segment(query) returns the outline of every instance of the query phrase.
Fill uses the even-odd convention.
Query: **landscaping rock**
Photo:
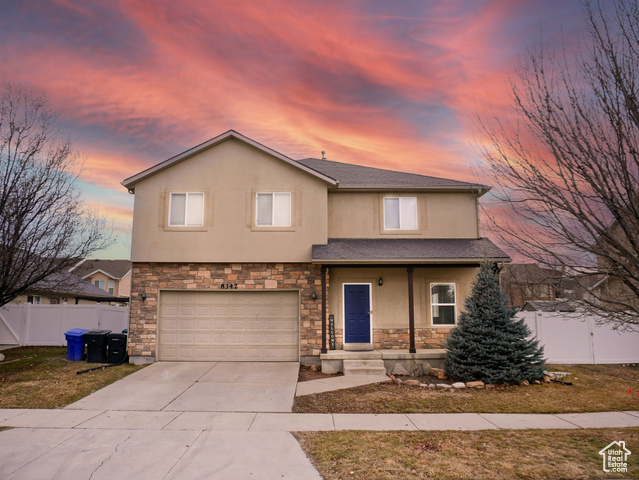
[[[473,382],[468,382],[465,384],[467,388],[473,388],[480,389],[485,388],[485,386],[484,382],[480,381],[471,381]]]
[[[544,376],[543,380],[545,384],[546,383],[551,383],[551,380],[549,376]]]
[[[485,387],[487,389],[495,389],[496,387],[496,385],[494,384],[486,384]]]
[[[445,380],[448,379],[443,369],[433,368],[432,368],[429,373],[434,376],[441,380]]]
[[[405,380],[403,383],[404,385],[413,386],[420,386],[420,382],[418,380],[410,379],[409,380]]]
[[[541,385],[541,382],[539,380],[535,380],[533,383],[536,385]]]
[[[392,380],[394,384],[399,385],[401,385],[403,383],[401,379],[397,378],[395,378]]]
[[[393,369],[391,373],[391,374],[396,375],[409,375],[409,372],[405,369],[401,363],[397,363]]]
[[[422,364],[416,363],[411,368],[410,375],[413,377],[420,377],[424,375]]]
[[[435,389],[436,387],[436,385],[431,383],[431,384],[428,385],[428,388],[431,389]]]
[[[420,387],[424,388],[428,388],[429,386],[429,385],[424,383],[420,383]]]
[[[0,353],[0,362],[5,360],[5,355]]]
[[[452,387],[456,389],[465,389],[466,387],[465,383],[461,382],[457,382],[452,384]]]
[[[446,384],[438,384],[435,386],[439,389],[448,390],[452,389],[452,385]]]
[[[522,386],[526,386],[530,385],[529,381],[527,380],[522,380],[519,384]]]

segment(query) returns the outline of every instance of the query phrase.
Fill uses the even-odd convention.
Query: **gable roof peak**
[[[278,159],[294,167],[304,171],[330,184],[335,184],[335,180],[319,172],[307,167],[284,155],[258,142],[247,137],[236,131],[231,129],[209,140],[184,151],[145,170],[122,181],[121,184],[129,190],[129,193],[135,193],[135,184],[142,180],[185,160],[203,151],[213,147],[229,139],[235,139],[253,147]]]

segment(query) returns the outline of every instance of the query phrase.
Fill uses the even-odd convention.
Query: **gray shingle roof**
[[[350,187],[355,188],[363,188],[367,187],[380,188],[424,188],[478,190],[488,190],[488,186],[441,178],[396,171],[343,163],[320,159],[306,158],[297,162],[322,174],[338,181],[340,188]]]
[[[128,260],[110,260],[88,259],[71,270],[80,277],[84,277],[98,270],[102,271],[115,279],[121,279],[132,269],[132,263]]]
[[[576,310],[574,306],[570,303],[566,301],[549,301],[538,300],[534,301],[527,301],[522,308],[522,311],[530,311],[553,312],[575,312]]]
[[[508,255],[487,239],[389,239],[329,239],[327,245],[312,245],[312,261],[318,263],[353,263],[368,262],[381,263],[385,261],[392,263],[404,261],[414,263],[458,263],[462,261],[476,262],[486,258],[505,261],[511,260]]]
[[[77,275],[73,273],[63,271],[49,276],[43,280],[33,285],[29,290],[35,292],[51,293],[80,298],[105,301],[123,301],[128,298],[112,296],[103,290],[84,280]]]

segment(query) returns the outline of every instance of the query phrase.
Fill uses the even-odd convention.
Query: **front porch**
[[[360,367],[379,368],[383,366],[386,374],[390,374],[394,371],[398,364],[402,366],[408,374],[427,374],[431,368],[443,368],[446,349],[418,349],[414,354],[406,350],[388,349],[360,351],[330,350],[320,355],[321,366],[322,372],[331,374],[341,372],[345,374],[362,374]]]

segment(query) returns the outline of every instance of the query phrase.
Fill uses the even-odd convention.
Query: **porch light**
[[[380,286],[380,288],[383,284],[383,279],[381,276],[378,281],[378,286]]]
[[[146,300],[146,294],[145,292],[141,292],[141,297],[143,304]]]
[[[314,300],[318,299],[317,298],[316,292],[314,290],[311,295],[311,299]]]

